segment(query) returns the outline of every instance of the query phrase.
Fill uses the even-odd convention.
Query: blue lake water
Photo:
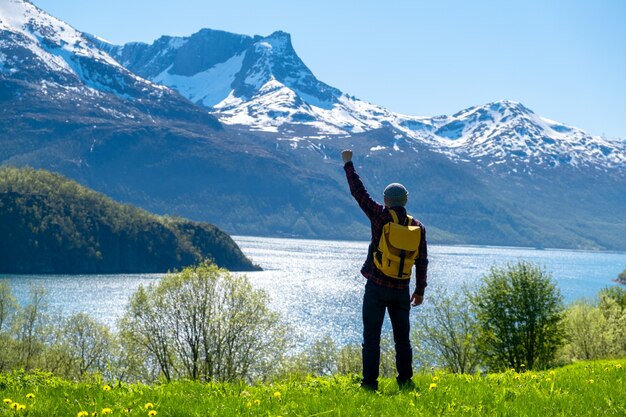
[[[359,341],[361,330],[361,302],[365,281],[359,273],[367,248],[367,242],[332,241],[244,237],[234,238],[248,256],[265,270],[247,274],[254,287],[267,291],[271,299],[271,307],[295,328],[294,340],[305,345],[327,333],[339,344]],[[559,250],[540,250],[520,248],[449,246],[429,245],[429,283],[423,308],[428,308],[428,296],[446,289],[454,290],[464,285],[474,286],[492,265],[500,266],[523,259],[539,264],[553,275],[567,304],[579,298],[594,298],[600,289],[616,284],[611,281],[626,268],[626,253],[591,252]],[[27,300],[28,290],[32,284],[45,286],[48,294],[47,298],[50,312],[64,315],[83,311],[113,327],[123,312],[130,295],[141,285],[158,282],[163,274],[120,274],[116,275],[0,275],[0,280],[8,280],[15,295],[22,304]]]

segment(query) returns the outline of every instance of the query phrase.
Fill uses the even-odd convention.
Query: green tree
[[[8,332],[11,326],[11,324],[19,307],[15,298],[12,293],[11,289],[7,281],[0,281],[0,333]]]
[[[362,347],[356,344],[350,344],[341,348],[338,353],[337,365],[337,369],[340,374],[362,374]],[[388,356],[387,352],[383,353],[381,351],[381,359],[386,360]]]
[[[14,346],[14,340],[12,336],[11,329],[14,321],[19,311],[19,307],[9,285],[6,281],[0,281],[0,372],[6,371],[10,370],[15,360],[15,356],[16,350]]]
[[[554,360],[557,350],[563,343],[563,327],[561,323],[564,308],[561,295],[552,278],[546,271],[535,265],[525,261],[521,261],[502,268],[492,267],[489,273],[483,277],[482,286],[469,297],[477,319],[483,360],[491,369],[498,370],[512,368],[517,370],[530,369],[547,366]]]
[[[606,330],[605,334],[609,341],[610,351],[610,356],[615,357],[622,357],[626,355],[626,290],[619,287],[611,287],[601,291],[598,306],[606,321]]]
[[[17,362],[17,366],[29,370],[40,367],[40,363],[51,333],[51,329],[48,321],[47,306],[45,299],[46,292],[44,288],[40,286],[31,286],[29,294],[30,298],[29,302],[24,308],[20,310],[13,324],[18,356]]]
[[[339,349],[336,355],[336,369],[339,374],[362,374],[362,349],[361,345],[352,343],[344,346]],[[389,333],[381,335],[380,374],[381,377],[390,378],[396,376],[395,345],[392,335]]]
[[[425,312],[428,316],[422,320],[418,320],[413,332],[413,340],[418,361],[425,364],[434,364],[442,366],[455,373],[471,373],[475,371],[481,360],[477,337],[477,323],[476,318],[472,311],[468,308],[469,302],[468,296],[463,294],[452,294],[442,293],[428,299],[431,308]]]
[[[319,339],[311,346],[305,350],[306,366],[307,372],[316,375],[331,375],[337,372],[338,349],[333,339],[329,335],[325,335],[323,338]]]
[[[334,375],[337,371],[339,350],[333,339],[327,334],[326,334],[298,353],[284,358],[277,373],[277,375],[283,378],[288,378],[297,375],[314,375],[318,376],[323,375]]]
[[[567,342],[563,347],[564,359],[568,361],[575,360],[592,360],[610,357],[611,345],[608,332],[608,323],[606,318],[598,306],[586,301],[579,301],[569,306],[565,312],[564,319],[565,333]]]
[[[112,355],[113,340],[108,327],[97,322],[85,313],[77,313],[67,318],[64,323],[61,329],[61,341],[60,346],[65,357],[67,357],[65,375],[71,377],[82,377],[88,373],[98,373],[103,374],[107,369],[111,363]]]
[[[145,358],[144,365],[148,368],[147,372],[140,372],[146,375],[153,375],[156,367],[167,381],[172,380],[174,366],[173,361],[174,355],[170,340],[171,329],[164,326],[161,320],[161,313],[166,309],[160,299],[156,297],[158,287],[151,285],[147,288],[140,286],[131,297],[125,313],[120,322],[120,333],[124,350],[130,352],[136,352]]]
[[[169,380],[178,376],[193,379],[226,381],[259,377],[266,373],[280,361],[286,344],[285,329],[276,313],[269,309],[269,299],[264,291],[253,289],[246,275],[235,275],[210,263],[205,263],[198,266],[186,268],[179,272],[166,275],[158,284],[139,288],[131,298],[129,306],[120,323],[121,334],[125,344],[142,349],[148,357],[148,363],[156,364],[165,379]]]
[[[621,308],[626,310],[626,289],[618,286],[611,286],[604,289],[600,291],[600,297],[601,303],[610,299],[614,300]],[[621,275],[626,274],[625,270]],[[626,279],[626,275],[624,278]]]

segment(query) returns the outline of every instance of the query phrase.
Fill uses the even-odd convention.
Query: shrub
[[[605,334],[608,340],[610,347],[610,357],[622,357],[626,356],[626,291],[618,287],[612,287],[601,291],[598,306],[602,314],[606,320],[606,330]]]
[[[4,281],[0,281],[0,372],[6,371],[10,369],[15,359],[13,358],[15,351],[13,347],[14,341],[11,335],[11,328],[17,314],[19,307],[8,283]]]
[[[429,298],[430,309],[424,310],[427,317],[417,321],[413,335],[416,357],[420,363],[441,366],[455,373],[471,373],[475,371],[480,362],[480,355],[478,349],[476,334],[478,329],[475,316],[467,307],[469,302],[468,295],[443,293]]]
[[[626,310],[626,289],[618,286],[613,286],[611,287],[607,287],[600,291],[600,297],[601,303],[610,299],[614,300],[616,304],[620,306],[621,308]],[[622,274],[626,274],[625,270]],[[624,278],[626,279],[626,275]]]
[[[578,360],[592,360],[605,358],[610,356],[610,341],[607,334],[608,326],[607,320],[600,309],[595,305],[585,301],[581,301],[573,304],[565,311],[564,319],[565,333],[567,342],[563,348],[564,359],[567,361]]]
[[[185,268],[180,272],[168,274],[157,284],[139,288],[132,296],[127,310],[120,323],[122,339],[128,349],[142,350],[147,355],[148,365],[156,366],[164,378],[168,381],[175,377],[194,379],[224,381],[260,377],[278,362],[285,349],[285,327],[281,323],[277,314],[268,308],[268,297],[265,292],[253,289],[245,275],[235,275],[210,263],[205,263],[196,267]]]
[[[19,310],[13,322],[12,331],[15,336],[14,344],[17,355],[15,367],[27,370],[38,368],[42,366],[42,360],[46,347],[50,340],[51,328],[47,311],[47,304],[45,300],[46,290],[40,286],[31,286],[29,292],[30,299],[28,304]]]
[[[483,277],[483,285],[470,298],[478,323],[481,350],[484,361],[491,369],[498,370],[509,368],[520,370],[546,366],[554,360],[556,352],[563,342],[563,329],[561,323],[563,308],[562,297],[551,276],[537,266],[521,260],[516,264],[510,264],[502,268],[492,267],[489,273]]]
[[[80,378],[87,374],[94,373],[104,374],[110,367],[113,357],[114,340],[111,335],[108,327],[99,323],[84,313],[77,313],[65,319],[60,331],[57,349],[60,349],[59,355],[65,366],[63,373],[66,377],[76,377]]]

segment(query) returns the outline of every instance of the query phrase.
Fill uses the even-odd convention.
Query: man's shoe
[[[377,383],[376,385],[368,384],[362,382],[360,386],[363,389],[369,391],[377,391],[378,389]]]

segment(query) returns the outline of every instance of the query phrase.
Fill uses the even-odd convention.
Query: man
[[[358,175],[352,162],[352,150],[343,150],[342,155],[346,175],[351,193],[370,221],[372,237],[366,260],[361,270],[362,275],[367,279],[362,309],[363,321],[363,342],[362,349],[363,371],[362,387],[374,390],[378,389],[381,331],[386,309],[388,311],[393,330],[396,354],[397,381],[400,387],[409,387],[413,385],[412,352],[409,336],[410,330],[409,314],[411,305],[416,306],[422,304],[425,289],[427,285],[427,246],[424,225],[412,218],[411,225],[420,227],[421,233],[418,256],[415,261],[416,273],[416,288],[410,296],[409,284],[411,279],[401,279],[389,277],[381,272],[376,266],[373,259],[384,225],[393,221],[390,209],[396,212],[400,224],[406,224],[407,220],[406,204],[408,193],[403,185],[395,183],[389,184],[384,190],[384,206],[373,200],[368,193]]]

